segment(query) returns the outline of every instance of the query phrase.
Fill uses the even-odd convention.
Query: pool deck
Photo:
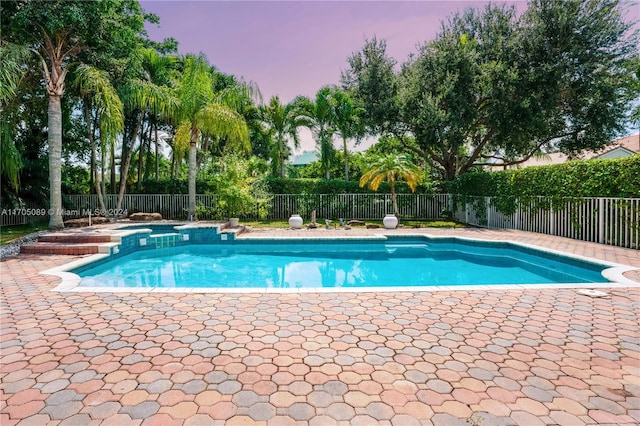
[[[76,260],[77,256],[17,255],[0,261],[0,425],[53,425],[62,424],[167,425],[252,424],[265,425],[543,425],[640,424],[640,288],[609,288],[607,297],[588,297],[573,289],[538,289],[371,293],[121,293],[52,292],[61,279],[39,272]],[[380,234],[420,233],[517,242],[640,268],[640,252],[527,232],[471,229],[341,230],[252,230],[238,238],[362,236]],[[640,272],[626,273],[627,277],[640,282]]]

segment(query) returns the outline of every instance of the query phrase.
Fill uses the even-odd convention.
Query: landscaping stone
[[[132,221],[158,221],[163,219],[161,214],[159,213],[154,213],[136,212],[138,213],[133,213],[127,218]]]

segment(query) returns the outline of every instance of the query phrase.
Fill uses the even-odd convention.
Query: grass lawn
[[[451,221],[437,220],[427,220],[423,221],[417,220],[407,220],[405,221],[401,220],[399,225],[403,225],[406,228],[464,228],[465,225]],[[241,225],[249,226],[253,228],[276,228],[285,229],[289,228],[288,221],[282,220],[247,221],[242,220]],[[377,221],[373,220],[374,221],[365,221],[366,224],[378,225],[383,228],[383,224],[381,220]],[[319,226],[324,226],[324,220],[323,223],[317,222]]]
[[[23,236],[40,231],[45,230],[49,227],[47,222],[35,222],[37,223],[23,225],[5,226],[0,227],[0,245],[3,245]]]

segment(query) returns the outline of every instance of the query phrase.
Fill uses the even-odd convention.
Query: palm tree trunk
[[[83,99],[83,109],[87,136],[90,142],[91,149],[90,168],[90,179],[89,183],[90,193],[91,193],[95,190],[94,186],[96,181],[97,165],[97,153],[95,144],[95,140],[91,117],[91,113],[89,104],[89,100]]]
[[[110,147],[110,193],[115,195],[116,191],[116,171],[115,147],[115,143],[112,143]]]
[[[394,214],[398,219],[399,217],[399,210],[398,208],[396,195],[395,188],[395,184],[393,180],[389,182],[390,184],[391,195]]]
[[[116,209],[118,211],[121,209],[127,182],[129,169],[134,148],[135,141],[138,137],[142,123],[142,114],[139,114],[139,119],[131,136],[131,145],[124,156],[124,148],[126,144],[125,144],[123,140],[123,158],[121,158],[121,166],[120,187]]]
[[[140,146],[138,152],[138,159],[137,182],[137,188],[139,192],[141,189],[142,180],[144,163],[144,149],[146,138],[147,133],[144,129],[141,133],[141,139]]]
[[[100,187],[102,188],[103,200],[107,193],[106,190],[106,171],[105,173],[106,166],[105,168],[107,158],[106,153],[104,142],[101,143],[101,167],[100,174],[101,178]],[[102,137],[101,140],[102,141]]]
[[[159,178],[159,147],[158,128],[157,124],[154,119],[155,144],[155,180],[157,181]]]
[[[188,186],[188,220],[196,220],[196,176],[197,166],[196,162],[197,150],[197,140],[198,132],[196,128],[192,128],[191,133],[189,152]]]
[[[50,216],[49,225],[49,229],[60,229],[64,228],[62,213],[61,176],[62,126],[61,95],[49,93],[48,116],[48,134],[49,156],[50,207],[49,212]]]
[[[91,117],[89,104],[85,100],[84,107],[84,111],[87,136],[90,142],[91,150],[91,170],[90,179],[91,177],[90,189],[95,190],[99,201],[101,211],[106,211],[101,185],[100,174],[98,174],[97,165],[97,149]]]

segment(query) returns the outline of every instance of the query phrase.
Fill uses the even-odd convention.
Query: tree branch
[[[491,129],[484,137],[475,149],[473,153],[467,161],[459,168],[459,173],[462,173],[468,169],[475,164],[475,162],[480,155],[483,149],[490,139],[495,133],[495,129]]]

